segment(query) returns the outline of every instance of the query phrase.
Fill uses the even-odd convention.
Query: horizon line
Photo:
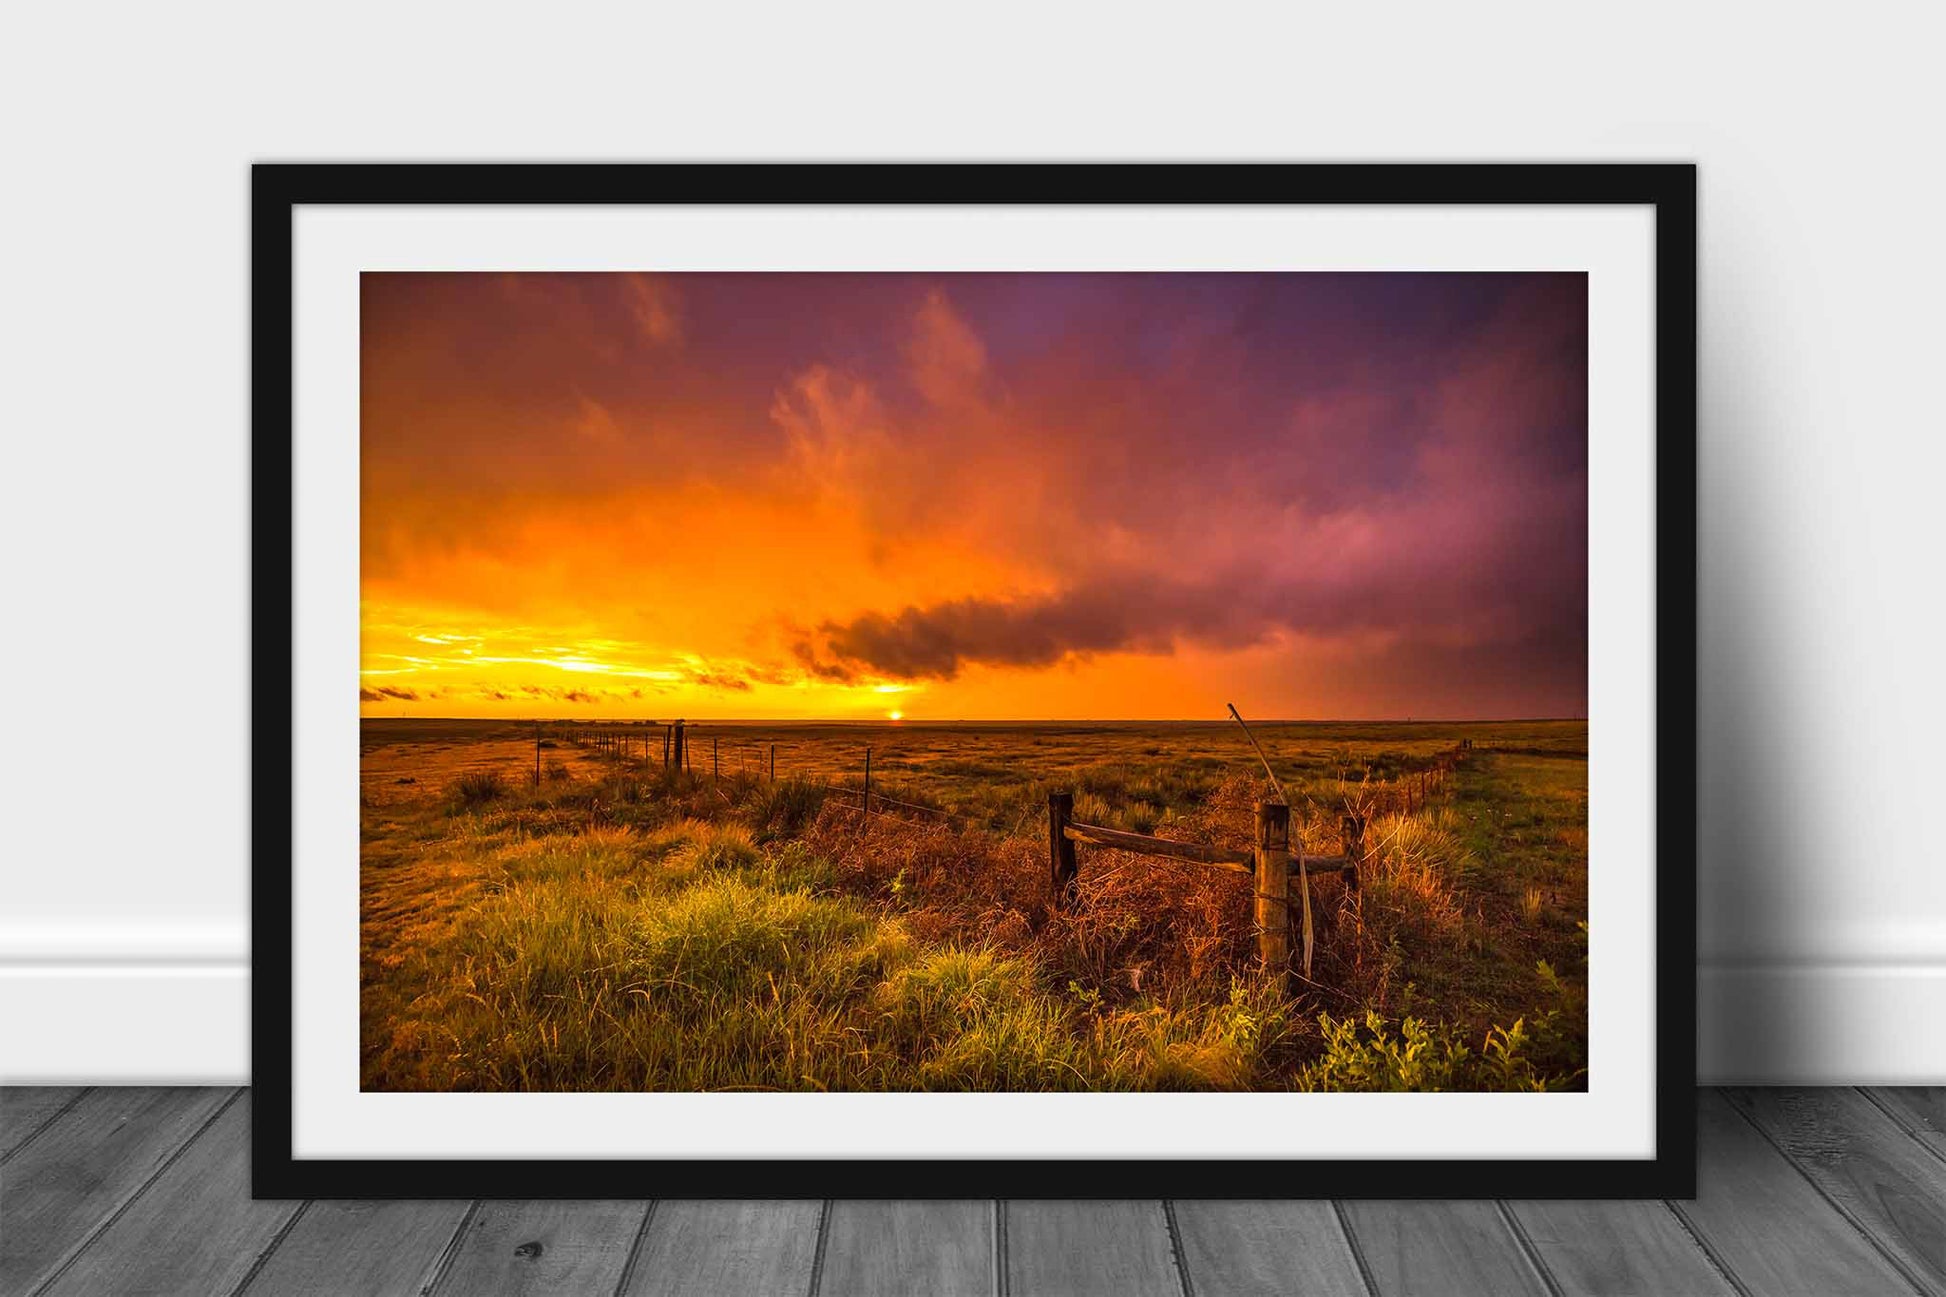
[[[444,721],[474,721],[513,724],[542,724],[546,723],[668,725],[679,719],[686,725],[711,724],[779,725],[806,724],[846,724],[911,727],[929,724],[984,724],[1007,725],[1038,724],[1235,724],[1230,718],[1194,717],[1143,718],[1139,717],[1084,717],[934,718],[802,717],[798,718],[676,717],[671,719],[606,717],[392,716],[360,715],[359,720]],[[1393,717],[1262,718],[1250,720],[1250,724],[1423,724],[1428,725],[1546,723],[1587,723],[1588,716],[1502,716],[1496,717],[1435,718]]]

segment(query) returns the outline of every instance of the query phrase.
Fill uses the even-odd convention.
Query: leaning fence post
[[[1289,806],[1283,803],[1259,802],[1256,807],[1255,880],[1255,917],[1258,930],[1258,954],[1265,972],[1280,973],[1288,968],[1289,886],[1290,871],[1289,848]]]
[[[1304,855],[1303,846],[1301,839],[1295,843],[1292,853],[1301,904],[1302,934],[1302,949],[1301,956],[1303,977],[1308,981],[1311,975],[1315,940],[1314,916],[1309,889],[1308,870]]]
[[[1053,908],[1060,910],[1070,908],[1076,899],[1078,874],[1075,844],[1067,835],[1066,830],[1072,818],[1073,796],[1071,792],[1050,792],[1048,796],[1050,865]]]

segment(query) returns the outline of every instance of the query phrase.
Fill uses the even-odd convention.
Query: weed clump
[[[1375,1012],[1368,1012],[1363,1024],[1319,1015],[1325,1052],[1298,1072],[1297,1089],[1311,1091],[1546,1091],[1566,1088],[1580,1076],[1546,1072],[1537,1067],[1532,1054],[1532,1042],[1525,1019],[1516,1019],[1511,1026],[1491,1026],[1476,1051],[1447,1023],[1430,1024],[1409,1016],[1401,1021],[1396,1032]]]
[[[462,810],[475,810],[506,797],[510,790],[504,778],[496,771],[478,771],[465,774],[454,781],[449,790],[451,800]]]

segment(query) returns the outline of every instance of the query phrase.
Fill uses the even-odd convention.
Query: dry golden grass
[[[1312,880],[1320,938],[1311,982],[1265,979],[1255,968],[1247,877],[1085,846],[1077,905],[1052,909],[1043,806],[1049,786],[1074,787],[1079,818],[1190,841],[1246,846],[1265,780],[1222,731],[1174,727],[975,727],[957,750],[950,731],[931,732],[883,769],[874,735],[875,787],[956,815],[864,815],[805,777],[669,775],[655,762],[608,760],[564,734],[533,781],[533,732],[392,724],[367,732],[362,903],[364,1083],[368,1088],[1229,1088],[1574,1086],[1585,1084],[1586,817],[1585,726],[1510,726],[1509,752],[1479,751],[1422,800],[1416,772],[1454,737],[1413,727],[1296,727],[1268,739],[1293,802],[1293,836],[1315,855],[1335,853],[1346,807],[1367,810],[1370,862],[1355,892],[1332,875]],[[774,738],[839,767],[856,733],[770,730]]]

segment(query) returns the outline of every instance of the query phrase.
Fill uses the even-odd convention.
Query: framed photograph
[[[261,166],[253,173],[255,1184],[259,1197],[1689,1196],[1694,1152],[1695,173],[1689,165]]]

